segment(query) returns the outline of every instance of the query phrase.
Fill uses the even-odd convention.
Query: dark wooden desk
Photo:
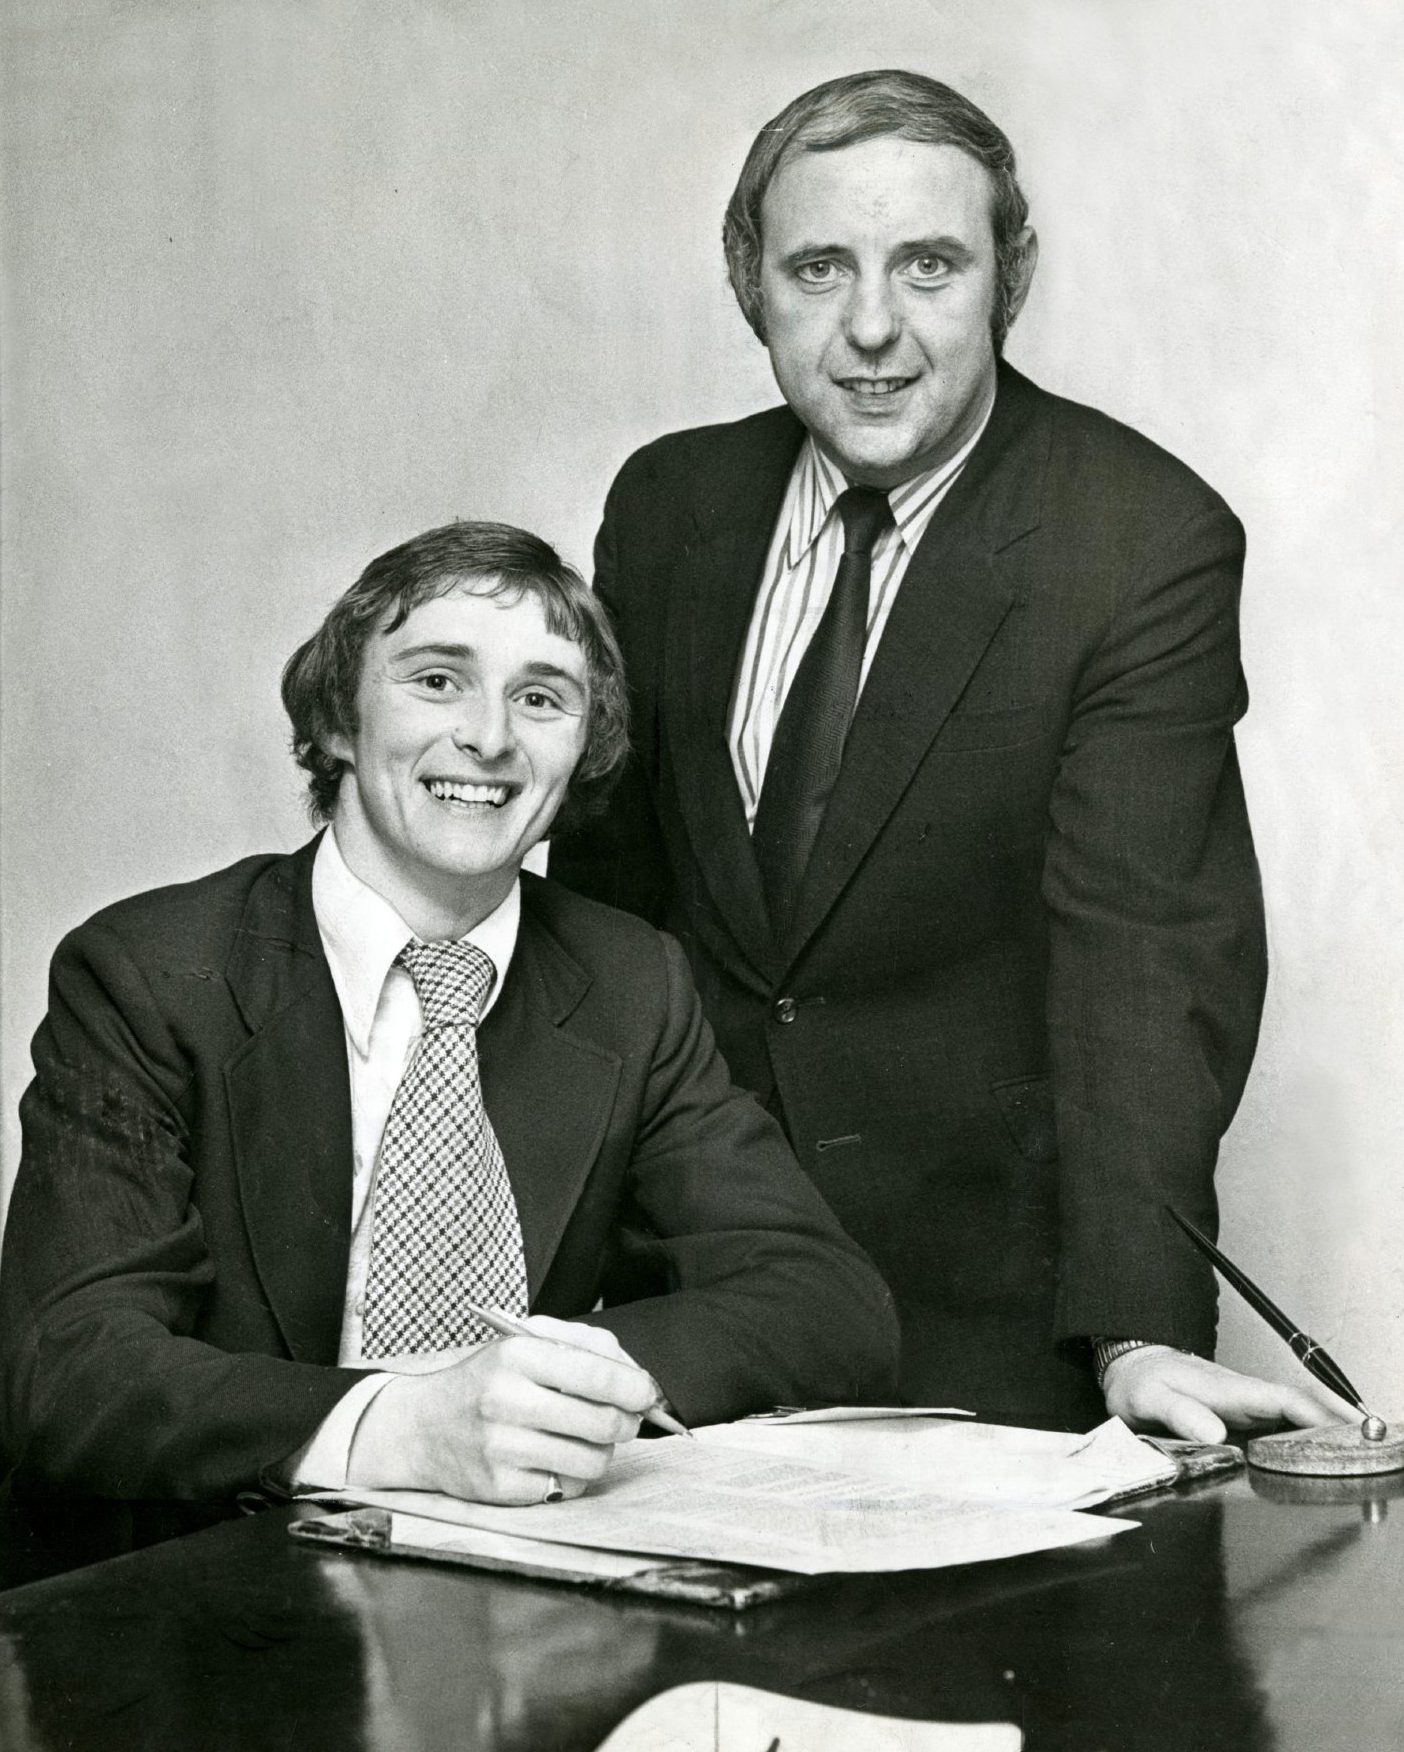
[[[741,1616],[592,1595],[544,1584],[305,1549],[286,1537],[287,1509],[220,1526],[0,1595],[0,1741],[9,1752],[234,1747],[444,1752],[585,1752],[638,1703],[672,1684],[723,1678],[857,1709],[932,1719],[1020,1721],[1029,1749],[1267,1752],[1398,1752],[1404,1732],[1404,1477],[1378,1482],[1357,1501],[1275,1501],[1257,1475],[1137,1504],[1143,1528],[1102,1546],[926,1575],[842,1581]]]

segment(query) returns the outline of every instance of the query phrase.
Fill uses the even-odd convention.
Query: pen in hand
[[[586,1349],[583,1345],[572,1347],[566,1340],[535,1332],[525,1322],[496,1309],[465,1301],[464,1308],[483,1324],[500,1336],[522,1336],[544,1338],[546,1342],[559,1344],[566,1348]],[[692,1438],[692,1433],[667,1407],[661,1390],[655,1380],[655,1401],[642,1415],[644,1420],[670,1433]]]

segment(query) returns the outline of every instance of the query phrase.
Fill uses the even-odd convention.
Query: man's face
[[[797,153],[774,176],[763,199],[761,286],[767,341],[776,378],[786,399],[822,448],[852,480],[886,489],[952,456],[973,432],[993,391],[996,362],[990,326],[997,285],[989,174],[958,148],[882,137],[835,150]]]
[[[548,630],[541,605],[533,595],[488,597],[470,580],[415,608],[397,629],[372,635],[364,656],[357,697],[358,727],[354,735],[328,738],[328,752],[347,763],[333,817],[339,847],[353,871],[392,902],[417,932],[439,936],[469,929],[504,899],[527,851],[546,834],[585,747],[589,699],[586,659],[579,645]]]

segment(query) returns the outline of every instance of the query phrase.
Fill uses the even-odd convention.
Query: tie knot
[[[838,498],[836,504],[844,527],[846,555],[870,555],[879,537],[894,521],[888,494],[878,489],[864,486],[848,487]]]
[[[424,943],[412,939],[396,957],[396,963],[409,971],[419,998],[426,1030],[456,1024],[477,1025],[483,1004],[497,971],[489,955],[469,942]]]

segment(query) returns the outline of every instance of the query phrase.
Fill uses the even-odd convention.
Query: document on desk
[[[632,1442],[620,1448],[603,1480],[577,1500],[507,1509],[425,1492],[360,1490],[337,1493],[340,1499],[493,1532],[601,1550],[637,1552],[811,1574],[940,1568],[1106,1539],[1137,1524],[1062,1510],[964,1502],[895,1479],[867,1477],[781,1456],[673,1437]]]
[[[1083,1509],[1169,1484],[1177,1475],[1176,1463],[1113,1417],[1088,1434],[1070,1434],[988,1424],[875,1416],[865,1421],[819,1422],[810,1414],[788,1419],[749,1420],[697,1428],[693,1433],[700,1443],[833,1467],[870,1477],[883,1477],[965,1502],[1035,1508]]]
[[[647,1701],[622,1721],[598,1748],[598,1752],[761,1752],[778,1745],[782,1752],[957,1752],[1019,1752],[1024,1737],[1016,1723],[942,1723],[875,1715],[800,1699],[729,1682],[701,1681],[674,1687]]]

